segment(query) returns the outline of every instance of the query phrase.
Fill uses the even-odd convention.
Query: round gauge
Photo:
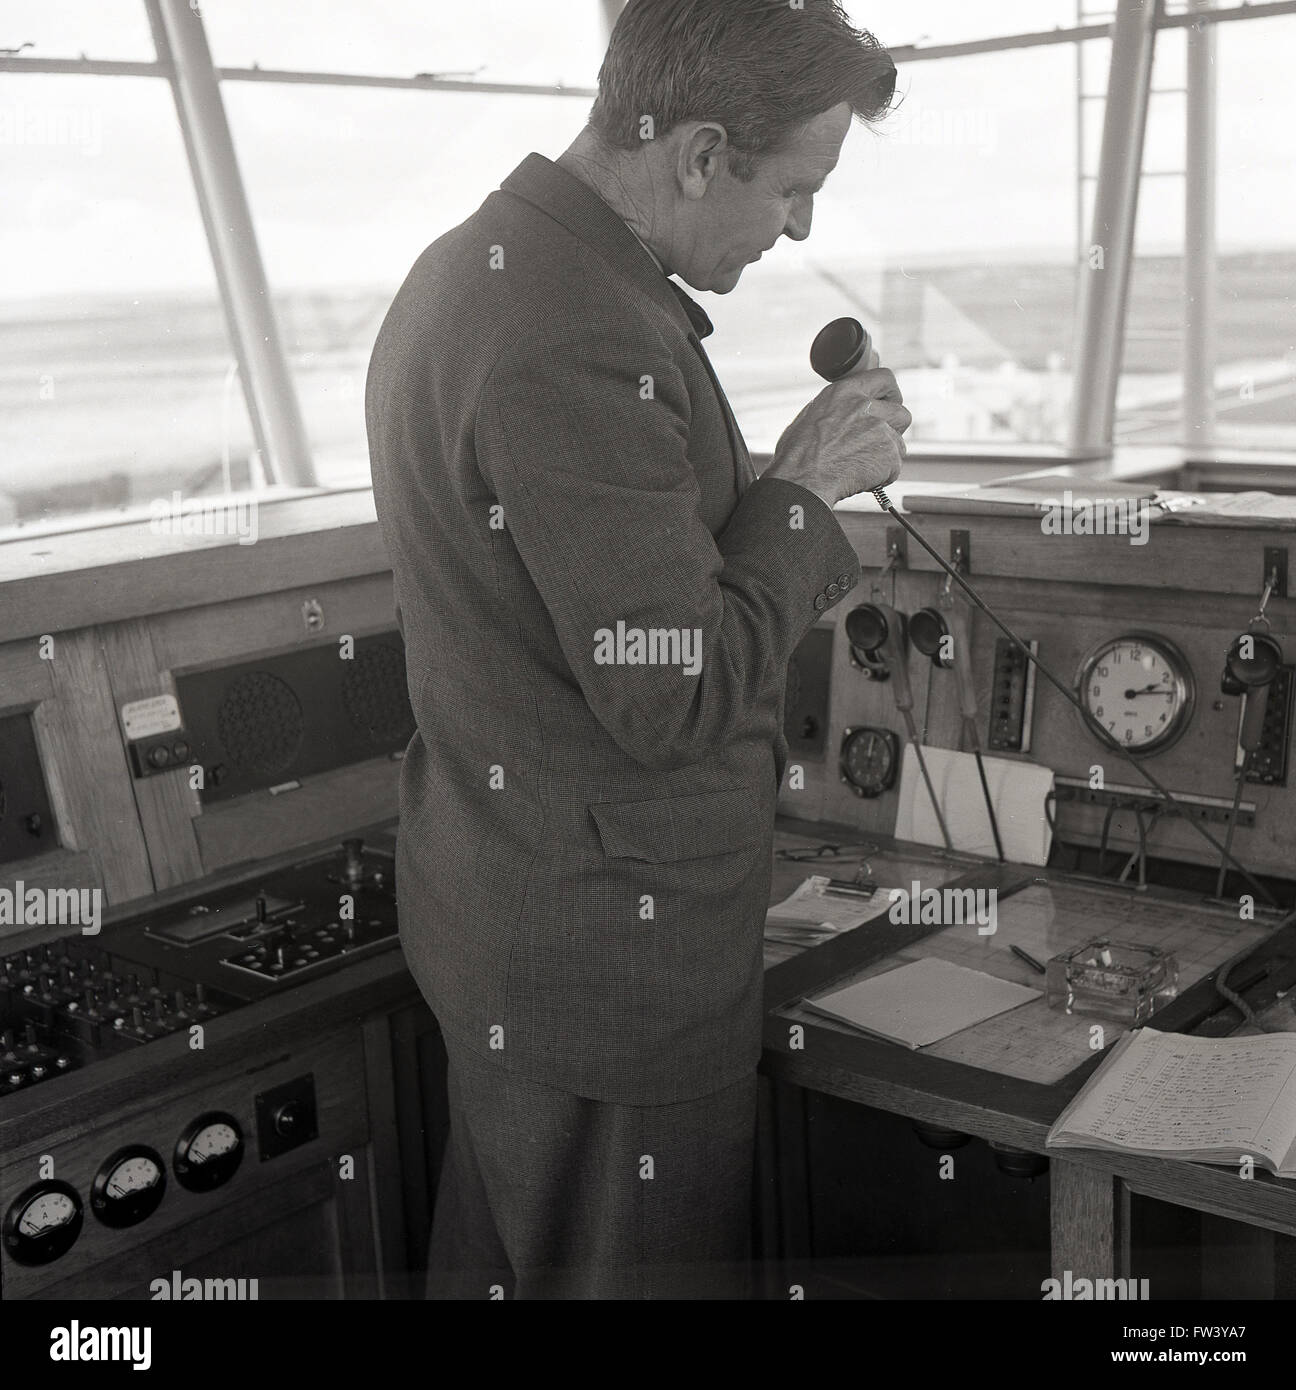
[[[30,1187],[15,1199],[6,1212],[3,1223],[3,1242],[8,1255],[19,1264],[34,1266],[49,1263],[66,1253],[77,1239],[83,1223],[83,1205],[75,1189],[68,1183],[47,1179]]]
[[[1179,650],[1166,639],[1145,634],[1127,634],[1102,642],[1085,657],[1077,674],[1076,689],[1084,709],[1118,742],[1133,753],[1148,754],[1166,749],[1182,735],[1191,717],[1196,696],[1192,670]]]
[[[163,1160],[154,1150],[142,1145],[131,1145],[115,1152],[102,1164],[93,1181],[91,1192],[91,1208],[96,1218],[108,1226],[116,1228],[128,1227],[144,1220],[156,1210],[165,1192],[166,1176]]]
[[[195,1119],[184,1131],[177,1143],[173,1161],[173,1170],[178,1181],[188,1190],[198,1192],[210,1191],[222,1185],[230,1179],[240,1165],[244,1150],[242,1131],[236,1119],[226,1112],[208,1112]]]
[[[839,764],[842,778],[859,797],[873,798],[879,796],[894,784],[899,762],[899,740],[895,733],[889,730],[868,726],[848,730],[843,739]]]

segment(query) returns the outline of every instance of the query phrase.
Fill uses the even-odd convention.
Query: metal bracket
[[[1277,575],[1270,597],[1288,598],[1288,549],[1284,547],[1273,547],[1265,546],[1264,551],[1264,567],[1261,581],[1262,585],[1268,584],[1271,576]]]
[[[966,530],[950,530],[950,558],[955,567],[962,574],[966,575],[971,573],[970,545],[970,532]]]
[[[901,527],[887,526],[885,534],[888,560],[893,562],[894,566],[900,568],[908,568],[908,556],[907,535]]]

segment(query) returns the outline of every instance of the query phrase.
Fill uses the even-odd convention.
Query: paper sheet
[[[1051,834],[1045,814],[1045,799],[1053,787],[1053,771],[1030,762],[983,756],[984,768],[1007,861],[1035,865],[1046,865],[1051,844]],[[955,848],[994,857],[996,852],[975,757],[971,753],[925,746],[922,753]],[[912,744],[905,746],[895,829],[895,837],[926,844],[944,845],[940,827]]]
[[[879,886],[870,897],[849,893],[833,892],[827,875],[812,875],[802,882],[787,899],[767,911],[765,936],[767,940],[783,940],[807,944],[856,927],[886,912],[892,901],[890,890]]]
[[[976,1024],[1041,997],[1042,992],[935,958],[926,958],[804,1002],[810,1008],[916,1050]]]

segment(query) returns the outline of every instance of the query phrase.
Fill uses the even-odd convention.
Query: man
[[[449,1057],[451,1129],[432,1235],[430,1293],[471,1297],[644,1297],[735,1292],[747,1253],[765,916],[775,803],[787,753],[780,726],[788,660],[803,634],[858,578],[858,560],[830,510],[836,501],[896,477],[909,420],[892,376],[868,365],[824,390],[793,422],[759,481],[700,342],[711,325],[668,276],[724,294],[778,237],[809,235],[814,194],[834,167],[853,116],[880,117],[894,92],[892,60],[829,0],[630,0],[612,35],[589,125],[556,164],[531,154],[469,220],[424,251],[396,298],[375,346],[366,399],[375,499],[393,570],[418,730],[403,762],[398,862],[402,939],[411,970],[441,1023]]]

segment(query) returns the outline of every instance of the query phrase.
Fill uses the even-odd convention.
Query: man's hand
[[[907,451],[902,435],[912,422],[893,373],[877,366],[877,353],[870,353],[867,363],[829,385],[802,410],[780,438],[767,475],[798,484],[815,493],[830,506],[844,498],[883,486],[897,477]]]

